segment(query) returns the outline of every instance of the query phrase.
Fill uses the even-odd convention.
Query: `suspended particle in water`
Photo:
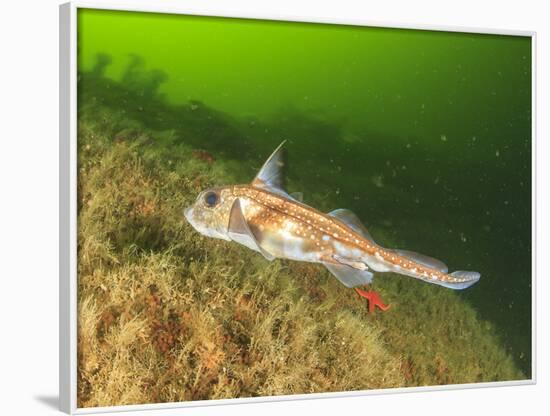
[[[447,136],[444,134],[443,133],[440,137],[441,141],[446,142],[447,140]]]
[[[382,219],[382,224],[386,227],[392,227],[393,225],[392,221],[391,220],[386,218],[387,219]],[[392,234],[396,234],[394,231]]]
[[[463,243],[466,243],[467,241],[467,239],[465,235],[463,234],[465,233],[460,233],[460,238]]]
[[[409,143],[407,143],[406,146],[406,148],[410,149],[411,148],[411,144]]]
[[[371,181],[376,187],[381,188],[384,186],[383,177],[383,175],[374,175],[371,177]]]
[[[497,149],[495,153],[496,157],[499,157],[500,155],[500,151],[498,150]]]
[[[337,196],[338,194],[339,196],[340,190],[338,187],[335,192]]]
[[[474,143],[477,139],[477,137],[475,136],[474,137],[473,135],[472,140]]]

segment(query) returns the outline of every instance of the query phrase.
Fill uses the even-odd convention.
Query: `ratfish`
[[[206,236],[236,242],[262,254],[269,261],[280,258],[306,262],[321,263],[346,287],[355,289],[357,293],[370,301],[369,309],[373,312],[375,304],[385,311],[388,307],[382,304],[376,293],[362,291],[357,287],[370,285],[375,273],[392,272],[456,290],[468,288],[480,279],[480,273],[472,271],[457,271],[450,273],[444,263],[428,256],[405,250],[384,248],[375,242],[367,229],[353,212],[347,209],[337,209],[326,214],[303,203],[302,193],[289,194],[284,188],[284,169],[283,141],[266,161],[255,178],[250,184],[216,187],[202,191],[193,205],[184,210],[184,216],[196,231]]]

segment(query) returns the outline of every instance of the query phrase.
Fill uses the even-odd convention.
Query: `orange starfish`
[[[372,290],[366,291],[356,288],[355,287],[355,291],[362,297],[368,300],[369,306],[369,313],[374,313],[376,306],[382,311],[386,311],[390,309],[391,305],[387,305],[383,303],[378,293]]]

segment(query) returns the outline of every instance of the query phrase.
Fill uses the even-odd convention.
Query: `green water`
[[[496,325],[504,343],[524,373],[530,377],[531,351],[531,39],[526,37],[467,34],[282,22],[88,10],[80,10],[78,18],[79,50],[79,97],[101,101],[104,105],[123,110],[152,129],[171,131],[194,146],[221,158],[240,162],[242,181],[250,180],[270,151],[285,138],[288,142],[290,191],[304,191],[305,201],[321,209],[348,208],[354,210],[377,238],[444,260],[451,270],[477,270],[483,275],[479,284],[459,294],[479,311],[480,316]]]

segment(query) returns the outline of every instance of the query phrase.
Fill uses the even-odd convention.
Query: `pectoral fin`
[[[366,270],[359,270],[344,264],[336,264],[326,262],[328,263],[323,263],[328,270],[343,284],[347,287],[351,288],[368,284],[371,282],[374,276],[373,273]]]
[[[251,230],[243,214],[241,207],[240,200],[237,198],[233,204],[231,209],[228,227],[228,235],[232,240],[245,246],[253,250],[260,252],[267,260],[272,261],[275,257],[263,249],[260,245],[256,237]]]

